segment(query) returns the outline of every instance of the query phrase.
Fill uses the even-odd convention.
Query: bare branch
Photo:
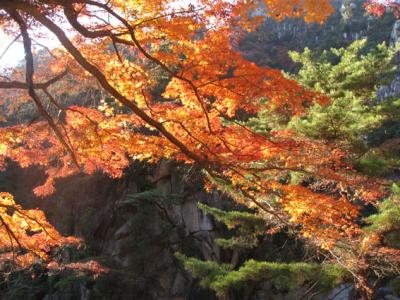
[[[40,89],[42,90],[47,88],[51,85],[55,83],[63,78],[68,74],[68,70],[66,70],[52,78],[47,81],[40,83],[33,83],[33,88],[36,89]],[[26,82],[14,81],[0,81],[0,89],[29,89],[29,87],[27,83]]]
[[[10,43],[2,53],[0,56],[0,61],[8,51],[13,44],[21,37],[21,34],[18,34]]]
[[[10,16],[13,18],[20,28],[23,39],[24,47],[25,51],[26,69],[26,83],[28,87],[28,93],[35,103],[37,107],[39,112],[47,121],[61,143],[65,148],[70,155],[75,165],[76,165],[79,170],[80,168],[78,161],[73,150],[64,139],[64,137],[52,118],[43,106],[38,96],[35,91],[34,86],[33,77],[34,73],[34,69],[33,56],[31,46],[31,40],[29,36],[27,27],[25,22],[18,12],[14,10],[15,11],[9,11]]]

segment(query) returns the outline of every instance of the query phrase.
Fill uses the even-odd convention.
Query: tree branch
[[[18,5],[18,8],[28,13],[48,29],[56,36],[63,46],[83,68],[96,78],[101,86],[111,95],[120,102],[130,109],[139,117],[148,124],[161,132],[170,142],[176,146],[186,155],[203,166],[207,165],[205,159],[193,152],[177,138],[172,134],[159,122],[148,115],[133,102],[118,92],[108,81],[104,74],[94,65],[89,62],[73,44],[62,29],[40,12],[35,6],[25,3],[22,5]]]
[[[61,143],[65,148],[70,155],[75,165],[80,169],[79,163],[73,150],[64,139],[64,137],[52,118],[43,106],[38,96],[35,91],[34,86],[33,78],[34,72],[34,67],[33,56],[31,46],[31,40],[28,33],[28,29],[24,20],[21,16],[16,10],[8,11],[8,12],[18,25],[20,29],[23,40],[24,48],[25,52],[26,68],[26,84],[28,88],[28,93],[35,103],[37,107],[40,114],[45,118],[52,129]]]
[[[47,88],[51,85],[55,83],[63,78],[68,74],[68,70],[66,70],[52,78],[47,81],[40,83],[33,83],[33,89],[40,89],[42,90]],[[0,89],[29,89],[29,85],[25,82],[15,81],[0,81]]]

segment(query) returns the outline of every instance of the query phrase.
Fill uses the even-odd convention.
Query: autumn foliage
[[[395,16],[398,17],[400,12],[400,3],[397,2],[399,1],[391,0],[370,0],[365,3],[366,10],[370,12],[372,14],[378,17],[380,17],[384,15],[386,11],[392,11]]]
[[[2,226],[0,228],[0,262],[14,259],[20,266],[27,266],[41,259],[46,261],[49,257],[50,253],[53,248],[68,244],[75,245],[81,242],[77,239],[72,237],[68,238],[62,237],[52,225],[48,223],[42,211],[37,209],[25,210],[15,202],[11,194],[5,193],[0,193],[0,222]]]
[[[369,268],[368,257],[382,246],[379,237],[366,234],[357,222],[360,206],[354,202],[374,203],[383,194],[378,184],[356,173],[346,159],[348,152],[326,142],[299,137],[291,130],[275,130],[266,135],[254,132],[234,119],[240,114],[252,115],[265,108],[290,115],[301,115],[308,104],[315,103],[326,104],[330,100],[325,96],[308,90],[296,82],[285,77],[281,72],[246,61],[235,49],[233,43],[243,30],[252,30],[261,20],[248,12],[255,7],[247,1],[202,0],[192,5],[181,7],[173,1],[96,1],[86,0],[10,1],[0,2],[0,24],[9,34],[22,35],[27,59],[27,70],[11,70],[8,79],[0,83],[4,103],[16,102],[14,107],[32,99],[44,120],[0,128],[0,166],[5,169],[9,159],[24,167],[38,165],[46,171],[47,181],[34,189],[35,194],[42,197],[54,194],[56,180],[83,172],[87,174],[101,171],[117,179],[132,160],[155,162],[165,158],[199,165],[208,175],[208,188],[221,188],[221,183],[231,186],[231,196],[237,201],[259,210],[277,228],[290,227],[302,238],[321,248],[332,261],[337,258],[358,276]],[[41,211],[25,211],[13,202],[11,195],[2,194],[0,200],[1,246],[5,248],[22,248],[45,258],[49,248],[67,242],[46,221]],[[274,18],[299,17],[309,22],[322,22],[333,12],[329,1],[303,0],[264,0],[268,14]],[[291,185],[281,181],[291,171],[305,173],[317,179],[331,181],[344,189],[353,188],[355,197],[321,194],[300,185]],[[105,104],[99,109],[74,106],[65,107],[58,102],[58,94],[67,93],[76,98],[79,91],[95,85],[102,97],[116,101],[111,105]],[[34,50],[30,38],[44,27],[61,43],[60,49],[53,49],[45,66],[33,63]],[[60,111],[57,116],[50,115],[43,102]],[[166,78],[167,84],[158,93],[160,77]],[[360,287],[368,291],[368,283],[359,279]],[[393,251],[393,262],[397,260],[397,252]],[[29,231],[38,232],[29,238]],[[6,214],[11,207],[14,214]]]

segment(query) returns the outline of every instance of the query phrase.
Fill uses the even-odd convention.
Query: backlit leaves
[[[49,62],[51,73],[67,68],[70,75],[64,88],[48,90],[36,88],[39,98],[48,98],[59,112],[51,129],[45,121],[36,121],[0,128],[0,166],[5,169],[7,160],[13,160],[23,167],[37,165],[45,170],[47,177],[45,183],[34,190],[37,196],[50,196],[58,179],[82,172],[88,174],[101,171],[114,178],[121,177],[131,160],[157,162],[162,158],[178,160],[190,164],[197,163],[208,175],[208,186],[227,191],[236,201],[258,209],[272,225],[290,228],[301,237],[331,253],[341,247],[353,255],[363,244],[366,252],[378,249],[381,241],[370,237],[373,243],[367,243],[357,221],[359,208],[356,202],[372,203],[379,195],[379,185],[357,174],[347,161],[348,153],[326,142],[297,136],[295,132],[287,129],[256,133],[236,121],[241,115],[246,117],[265,109],[291,116],[301,115],[313,103],[325,104],[329,99],[320,93],[307,90],[295,81],[285,78],[281,72],[246,61],[234,48],[234,43],[243,30],[252,30],[261,19],[249,13],[256,5],[250,1],[199,0],[196,4],[180,5],[174,1],[113,0],[109,1],[48,1],[15,2],[5,1],[0,3],[0,9],[13,8],[29,19],[29,32],[46,29],[51,30],[66,49],[52,51],[56,57]],[[27,229],[40,230],[37,224],[24,218],[19,207],[12,203],[11,207],[19,208],[9,215],[5,210],[0,215],[11,230],[3,225],[4,247],[12,247],[19,239],[12,236],[11,232],[17,232],[21,238],[19,247],[33,252],[43,259],[51,245],[59,245],[62,238],[56,234],[57,243],[53,243],[43,232],[37,233],[40,244],[26,239]],[[308,22],[322,22],[333,12],[329,0],[264,0],[266,14],[280,20],[287,17],[299,17]],[[103,103],[99,109],[75,106],[65,107],[56,104],[63,93],[71,95],[79,101],[81,94],[89,85],[101,96],[116,102],[112,109]],[[294,171],[317,180],[328,180],[344,189],[353,188],[352,198],[343,193],[322,194],[298,184],[291,184],[288,179]],[[49,72],[46,64],[37,66],[34,81],[43,81]],[[365,257],[363,252],[356,259],[356,253],[345,264],[355,271]],[[0,22],[16,35],[19,31],[6,13]],[[37,219],[50,231],[42,213],[38,211],[28,211]],[[17,69],[10,75],[17,80],[23,81],[23,71]],[[3,194],[4,205],[8,210],[11,195]],[[71,39],[62,30],[69,27]],[[396,258],[396,251],[391,251],[391,258]],[[72,163],[71,156],[77,159]]]
[[[44,214],[41,210],[35,209],[25,210],[19,205],[15,203],[12,195],[4,192],[0,194],[0,264],[9,259],[15,259],[19,265],[25,266],[29,265],[40,259],[47,260],[52,248],[67,244],[78,244],[79,240],[75,238],[66,238],[61,236],[52,225],[48,223]]]

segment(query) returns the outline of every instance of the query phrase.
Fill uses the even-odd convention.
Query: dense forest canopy
[[[257,29],[267,17],[279,21],[297,17],[308,23],[324,23],[335,10],[329,0],[279,0],[250,1],[200,0],[190,4],[178,1],[62,0],[1,0],[0,5],[0,23],[2,30],[16,40],[21,40],[25,51],[25,62],[2,73],[0,84],[3,125],[0,129],[0,166],[4,171],[12,162],[23,168],[38,166],[46,173],[46,180],[33,191],[39,197],[49,197],[56,192],[56,183],[63,178],[100,171],[113,178],[121,177],[134,160],[152,163],[169,160],[198,168],[207,191],[218,190],[254,212],[226,212],[205,206],[199,207],[232,230],[236,228],[241,236],[218,241],[221,248],[244,249],[255,247],[259,234],[283,232],[309,245],[316,254],[314,261],[289,263],[248,261],[235,271],[232,266],[202,261],[177,253],[184,266],[222,298],[236,283],[257,278],[282,277],[288,289],[321,278],[321,288],[333,287],[342,282],[353,282],[364,299],[374,299],[377,286],[383,279],[399,275],[400,248],[390,235],[399,231],[398,186],[382,174],[399,168],[398,156],[373,149],[367,141],[374,131],[399,122],[400,104],[395,99],[373,106],[377,88],[392,81],[397,70],[393,64],[397,49],[382,44],[365,51],[366,40],[355,41],[349,47],[314,53],[309,49],[288,53],[300,70],[294,75],[247,61],[237,48],[244,35]],[[7,193],[0,193],[0,249],[4,255],[0,261],[11,261],[23,268],[42,261],[54,263],[51,250],[63,245],[84,243],[77,238],[63,238],[46,219],[42,211],[24,209]],[[398,14],[399,4],[395,1],[366,1],[363,5],[372,15]],[[34,119],[16,118],[14,113],[33,104],[38,113]],[[39,42],[43,35],[61,46],[51,49]],[[105,271],[99,264],[93,263],[89,267],[99,272]],[[86,98],[92,99],[96,105],[89,105]]]

